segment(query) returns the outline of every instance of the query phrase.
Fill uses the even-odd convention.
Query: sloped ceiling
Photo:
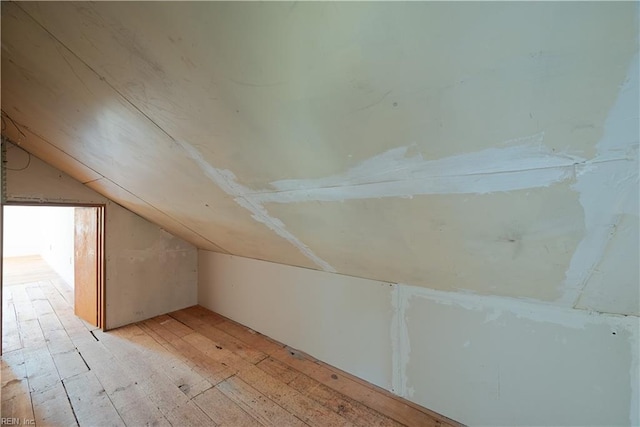
[[[190,3],[176,2],[2,3],[2,94],[3,132],[27,150],[130,209],[204,249],[369,278],[440,289],[530,299],[605,312],[638,315],[638,9],[635,3]]]

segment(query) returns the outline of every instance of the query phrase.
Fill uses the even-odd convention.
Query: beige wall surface
[[[197,298],[197,252],[195,247],[100,195],[69,176],[13,145],[9,145],[7,151],[7,177],[6,196],[8,202],[45,203],[93,203],[106,205],[105,244],[106,276],[106,325],[109,329],[196,304]]]
[[[636,425],[640,424],[638,375],[640,323],[637,317],[598,314],[509,298],[430,290],[413,286],[360,279],[199,250],[199,303],[269,336],[446,416],[469,425],[496,426],[557,425]]]

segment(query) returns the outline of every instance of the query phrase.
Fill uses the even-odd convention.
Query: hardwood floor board
[[[29,283],[25,288],[26,292],[29,298],[32,302],[39,301],[46,301],[46,297],[42,291],[39,282]]]
[[[240,340],[250,346],[268,355],[283,348],[285,346],[251,329],[230,320],[224,320],[226,321],[216,323],[214,327],[222,330]]]
[[[3,332],[2,341],[2,346],[3,352],[7,353],[22,348],[22,342],[20,336],[17,318],[13,301],[11,301],[3,306],[3,323],[2,328]]]
[[[166,419],[174,426],[196,427],[209,426],[214,426],[215,424],[207,414],[203,411],[192,401],[187,402],[174,407],[165,414]]]
[[[353,423],[353,424],[364,427],[373,426],[400,426],[402,425],[354,400],[349,398],[305,375],[285,364],[270,357],[261,362],[256,366],[271,375],[278,378],[283,382],[304,395],[310,398]]]
[[[73,296],[69,302],[63,295],[66,291],[54,286],[55,281],[51,280],[49,281],[40,283],[42,289],[49,302],[52,307],[56,312],[63,311],[73,313]],[[73,292],[69,287],[68,292],[72,293]],[[62,286],[67,287],[64,283]]]
[[[217,385],[216,388],[241,407],[246,412],[265,426],[304,426],[309,425],[293,415],[240,379],[234,376]]]
[[[39,315],[39,322],[44,335],[46,336],[48,332],[65,330],[62,324],[59,320],[56,314],[52,310],[52,312],[41,315]]]
[[[16,316],[18,323],[30,320],[37,320],[37,315],[33,307],[24,287],[20,286],[15,286],[12,290]]]
[[[268,373],[274,377],[279,378],[283,383],[288,384],[302,374],[298,371],[279,361],[270,357],[268,357],[257,364],[256,366]]]
[[[104,333],[97,334],[100,339],[112,352],[118,360],[122,371],[132,377],[137,378],[135,389],[139,389],[153,405],[159,409],[164,417],[171,423],[177,422],[177,425],[210,425],[211,421],[200,409],[189,402],[190,398],[212,386],[203,379],[192,377],[188,380],[184,377],[168,370],[163,357],[153,354],[145,356],[143,352],[153,353],[150,349],[159,350],[156,346],[147,341],[144,336],[148,337],[141,328],[135,326]],[[172,365],[179,366],[179,362]],[[145,345],[140,345],[141,341]]]
[[[386,395],[370,386],[365,386],[359,382],[355,381],[337,370],[330,369],[316,362],[309,363],[309,361],[303,358],[292,356],[288,349],[283,349],[272,354],[274,358],[298,370],[321,383],[351,398],[356,399],[365,405],[405,425],[432,426],[439,426],[450,422],[444,418],[440,419],[417,409],[395,398]]]
[[[29,287],[26,288],[32,304],[39,318],[44,314],[53,313],[54,311],[42,287],[40,282],[38,282],[37,286]],[[37,296],[35,299],[33,295],[36,290],[37,292]],[[42,284],[46,287],[46,282]]]
[[[171,332],[175,335],[179,337],[190,334],[195,331],[181,322],[180,322],[168,315],[163,315],[155,318],[162,326]]]
[[[24,356],[23,350],[19,349],[8,353],[4,353],[0,361],[1,371],[0,369],[2,389],[0,401],[0,412],[5,418],[34,419],[32,402],[30,393],[29,382]]]
[[[265,353],[254,349],[244,343],[240,340],[227,333],[208,324],[186,311],[174,312],[171,316],[213,341],[218,345],[230,350],[250,363],[255,364],[267,357]]]
[[[157,373],[138,381],[145,393],[160,409],[165,415],[174,407],[186,404],[190,399],[162,373]]]
[[[44,391],[54,386],[60,381],[56,366],[51,355],[46,347],[27,353],[25,350],[25,360],[26,370],[29,381],[30,393],[36,393]]]
[[[11,418],[16,418],[22,420],[26,419],[29,420],[34,420],[33,408],[29,393],[22,393],[15,396],[10,399],[2,400],[0,406],[0,410],[2,417]]]
[[[28,255],[30,256],[7,257],[3,258],[3,285],[8,288],[14,285],[19,285],[36,282],[56,276],[49,265],[38,255]]]
[[[80,319],[76,317],[71,308],[67,306],[60,306],[54,303],[52,306],[53,307],[58,320],[67,334],[72,340],[77,337],[86,335],[90,331]]]
[[[165,375],[160,372],[149,377],[138,379],[138,383],[144,391],[147,397],[152,404],[160,410],[162,414],[171,424],[179,426],[194,426],[213,425],[212,421],[203,411],[190,401],[190,398],[186,395],[177,387],[169,381]]]
[[[74,289],[61,278],[56,275],[48,280],[49,282],[58,293],[61,296],[68,306],[73,307],[74,301]]]
[[[140,353],[140,348],[126,337],[124,337],[118,332],[123,332],[118,329],[106,333],[104,332],[96,332],[95,335],[99,342],[103,343],[115,357],[121,360],[128,358],[134,358]],[[142,369],[146,369],[146,365],[140,361],[140,366]]]
[[[40,426],[44,425],[55,426],[76,426],[77,424],[71,405],[62,382],[58,381],[55,385],[42,392],[32,394],[32,398],[34,409],[34,413],[36,424]]]
[[[93,365],[92,371],[97,377],[116,408],[124,407],[131,401],[145,398],[146,394],[142,387],[130,373],[126,367],[121,366],[120,362],[112,358],[100,358],[98,363],[93,363],[94,359],[85,353],[85,356],[91,365]]]
[[[179,351],[178,347],[182,341],[182,339],[160,326],[156,325],[154,318],[138,323],[139,327],[174,357],[181,361],[191,369],[196,370],[198,366],[193,359],[193,356],[190,355],[187,348],[183,351]]]
[[[0,360],[1,373],[0,382],[3,386],[9,381],[18,378],[27,378],[26,367],[24,363],[24,354],[22,349],[18,349],[10,352],[5,352]]]
[[[165,329],[155,319],[151,319],[142,323],[140,327],[148,328],[149,334],[166,348],[174,355],[185,362],[189,366],[197,373],[208,380],[212,385],[216,384],[235,374],[235,372],[227,366],[217,361],[210,358],[204,353],[181,338],[174,335],[169,331]]]
[[[162,372],[188,397],[192,397],[207,389],[212,388],[212,384],[200,375],[195,372],[187,365],[182,361],[172,355],[168,350],[146,333],[137,325],[136,326],[141,333],[132,334],[130,339],[135,343],[146,349],[152,351],[147,351],[146,362],[155,368],[157,372]],[[138,353],[138,357],[144,357],[142,353]]]
[[[63,330],[55,330],[44,332],[45,340],[51,354],[54,355],[58,353],[63,353],[75,350],[76,346],[75,345],[67,334],[66,330],[62,329]]]
[[[101,384],[93,372],[89,371],[67,379],[63,381],[65,389],[70,401],[79,424],[89,426],[101,426],[105,425],[114,426],[123,426],[125,425],[117,411],[110,400]]]
[[[258,391],[301,420],[311,426],[341,426],[346,427],[354,425],[336,413],[331,411],[317,402],[309,398],[258,368],[259,367],[252,366],[240,371],[236,376],[246,383],[251,385]]]
[[[89,369],[83,358],[77,350],[74,349],[67,352],[57,353],[52,355],[55,364],[59,374],[59,378],[63,380],[88,371]]]
[[[211,418],[216,425],[221,426],[226,426],[230,427],[237,426],[250,427],[263,425],[252,417],[239,406],[225,395],[218,389],[214,387],[206,391],[194,398],[194,402]]]
[[[184,337],[184,340],[197,348],[210,358],[221,364],[230,368],[234,373],[254,365],[227,349],[221,346],[200,333],[194,333]]]
[[[5,382],[3,386],[1,400],[8,400],[26,393],[27,394],[29,393],[29,389],[28,382],[26,378],[15,378]]]
[[[180,310],[192,315],[193,316],[202,320],[207,324],[211,325],[215,325],[222,322],[229,320],[221,315],[216,313],[197,305]]]
[[[157,407],[151,403],[147,398],[140,398],[138,399],[130,400],[125,404],[118,408],[121,417],[127,426],[143,426],[166,427],[171,427],[171,424]]]
[[[307,376],[302,374],[295,377],[289,384],[289,386],[319,403],[345,418],[355,425],[363,427],[399,427],[403,425],[346,396],[330,388]]]
[[[1,372],[1,383],[2,387],[1,400],[7,400],[25,393],[29,393],[28,381],[23,359],[21,354],[18,355],[14,352],[12,357],[3,356]]]
[[[142,387],[131,374],[126,367],[121,366],[120,361],[116,359],[106,347],[100,342],[94,340],[82,343],[78,349],[89,366],[100,382],[115,407],[121,415],[126,424],[131,425],[128,420],[139,420],[144,419],[145,414],[153,416],[148,420],[161,422],[162,415],[157,408],[148,398]],[[132,407],[131,402],[137,402],[138,406]],[[137,421],[134,425],[140,425]],[[139,413],[135,412],[137,407]]]
[[[35,319],[26,320],[19,323],[19,331],[25,352],[31,352],[42,348],[46,348],[46,342],[39,321],[36,317]]]

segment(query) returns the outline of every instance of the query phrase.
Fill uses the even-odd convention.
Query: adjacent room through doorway
[[[4,313],[9,310],[13,299],[38,293],[42,287],[49,287],[56,290],[74,309],[74,314],[93,326],[100,327],[104,326],[103,295],[104,271],[103,264],[104,228],[103,206],[5,205],[3,217],[3,273],[2,290]],[[3,327],[3,352],[12,351],[12,343]]]

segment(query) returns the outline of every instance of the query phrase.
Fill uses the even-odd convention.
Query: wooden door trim
[[[106,221],[106,205],[98,206],[98,236],[99,240],[98,247],[99,252],[98,255],[98,268],[99,266],[98,275],[98,327],[104,331],[106,331],[106,309],[105,296],[106,272],[105,241],[106,233],[105,235]]]

